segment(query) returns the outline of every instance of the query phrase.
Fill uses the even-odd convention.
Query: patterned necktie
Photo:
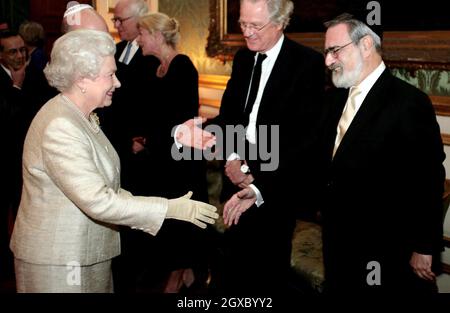
[[[356,87],[351,87],[348,99],[346,105],[339,121],[338,127],[338,131],[333,152],[333,158],[350,124],[356,113],[356,109],[355,98],[358,95],[362,92]]]
[[[127,45],[125,55],[122,61],[122,63],[127,64],[128,64],[128,60],[130,53],[131,48],[132,46],[131,42],[128,42]]]
[[[248,126],[249,116],[251,112],[258,93],[258,89],[259,87],[262,69],[262,63],[267,56],[268,55],[264,54],[258,53],[256,64],[255,64],[253,69],[250,90],[246,103],[245,107],[244,112],[245,117],[244,126]]]

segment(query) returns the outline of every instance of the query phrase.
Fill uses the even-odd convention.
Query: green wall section
[[[230,75],[231,71],[231,61],[224,64],[216,59],[207,57],[205,49],[207,44],[207,40],[209,33],[209,0],[159,0],[159,11],[177,19],[180,23],[181,27],[181,38],[179,50],[190,57],[200,73],[203,74]]]
[[[428,70],[419,70],[412,76],[409,70],[403,69],[394,69],[393,74],[402,79],[419,88],[428,94],[438,96],[450,96],[450,72],[446,71]]]

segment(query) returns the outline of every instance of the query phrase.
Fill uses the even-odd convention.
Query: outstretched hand
[[[214,224],[216,219],[220,216],[216,212],[217,208],[213,206],[203,202],[191,200],[192,192],[190,191],[185,195],[181,197],[174,199],[168,199],[168,207],[166,215],[166,218],[171,218],[180,220],[190,222],[203,229],[207,227],[206,223],[207,224]]]
[[[256,201],[256,195],[252,188],[248,187],[236,193],[227,201],[224,207],[223,213],[224,223],[229,226],[237,224],[241,215],[251,207]]]
[[[184,146],[190,147],[198,149],[204,150],[213,146],[216,144],[216,137],[209,132],[205,131],[197,125],[200,125],[206,121],[206,118],[201,118],[197,118],[191,119],[183,123],[178,129],[176,135],[176,140]]]

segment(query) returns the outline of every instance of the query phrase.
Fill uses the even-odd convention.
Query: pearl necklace
[[[88,120],[86,117],[80,110],[77,105],[74,104],[69,98],[62,94],[61,95],[62,97],[65,101],[81,118],[87,124],[91,131],[95,133],[95,134],[99,133],[100,129],[99,123],[99,119],[96,113],[92,112],[90,114]]]

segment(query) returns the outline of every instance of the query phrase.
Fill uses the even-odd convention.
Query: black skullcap
[[[364,23],[381,38],[383,34],[383,7],[384,9],[383,1],[377,0],[379,1],[348,1],[348,6],[346,12],[352,15],[356,19]]]

